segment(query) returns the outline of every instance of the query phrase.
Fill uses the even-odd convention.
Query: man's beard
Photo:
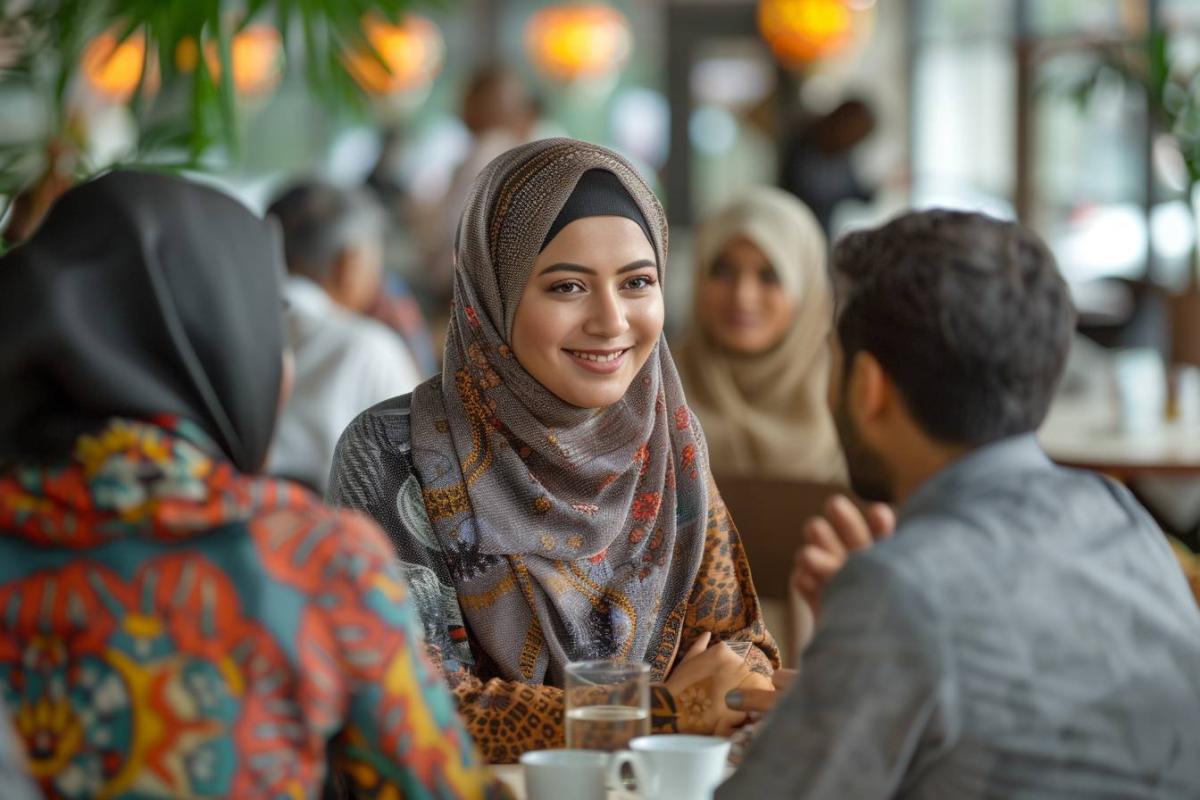
[[[852,491],[865,500],[888,503],[893,502],[894,497],[890,472],[885,462],[876,450],[865,442],[850,415],[846,403],[846,388],[843,384],[837,406],[833,412],[836,431],[845,457]]]

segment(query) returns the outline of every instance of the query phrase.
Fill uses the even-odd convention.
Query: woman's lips
[[[610,350],[579,350],[563,349],[576,365],[584,369],[597,374],[610,374],[619,370],[623,365],[626,356],[631,348]]]
[[[724,323],[729,327],[743,329],[756,327],[759,320],[758,316],[753,314],[729,314],[724,317]]]

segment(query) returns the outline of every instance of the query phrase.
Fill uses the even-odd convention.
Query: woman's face
[[[664,320],[664,303],[657,272],[654,249],[637,223],[624,217],[606,216],[580,218],[564,227],[537,257],[515,313],[511,346],[518,361],[535,379],[565,402],[581,408],[600,408],[618,402],[650,355],[661,334]]]
[[[718,347],[743,355],[757,355],[769,350],[780,343],[794,323],[797,303],[795,296],[784,288],[777,273],[760,248],[747,238],[740,236],[726,243],[708,271],[700,276],[697,292],[697,322]]]

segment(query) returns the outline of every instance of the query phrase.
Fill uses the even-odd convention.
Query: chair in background
[[[804,609],[794,609],[789,598],[788,584],[795,553],[802,543],[801,530],[806,519],[821,513],[826,502],[832,496],[849,492],[845,487],[829,484],[739,476],[716,476],[716,482],[740,534],[763,610],[765,622],[780,646],[785,666],[794,666],[797,623],[806,624],[797,617]]]

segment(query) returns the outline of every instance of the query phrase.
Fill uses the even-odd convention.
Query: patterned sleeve
[[[687,607],[679,653],[685,653],[692,642],[704,632],[712,632],[714,641],[747,641],[753,644],[747,656],[747,663],[756,672],[769,677],[780,665],[779,650],[765,625],[745,553],[735,526],[714,482],[709,478],[710,509],[704,554]]]
[[[514,763],[525,751],[565,747],[564,716],[564,691],[556,686],[531,685],[494,678],[486,681],[464,668],[446,676],[467,728],[489,763]],[[675,703],[664,685],[655,683],[651,687],[652,729],[654,733],[675,732]]]
[[[372,518],[385,533],[400,561],[401,571],[408,585],[420,617],[427,644],[448,672],[473,663],[459,604],[448,567],[434,538],[423,504],[419,482],[412,469],[408,438],[408,400],[407,396],[386,401],[360,414],[343,433],[336,448],[326,497],[329,506],[352,508]]]
[[[322,667],[333,666],[346,687],[342,726],[331,747],[332,763],[354,798],[443,798],[447,800],[505,797],[504,789],[489,777],[457,715],[454,702],[435,667],[426,658],[414,608],[396,562],[377,530],[364,519],[343,515],[338,545],[314,556],[318,561],[327,556],[321,572],[320,601],[313,609],[314,621],[302,633],[303,648],[312,658],[304,659],[311,678],[320,683]]]

